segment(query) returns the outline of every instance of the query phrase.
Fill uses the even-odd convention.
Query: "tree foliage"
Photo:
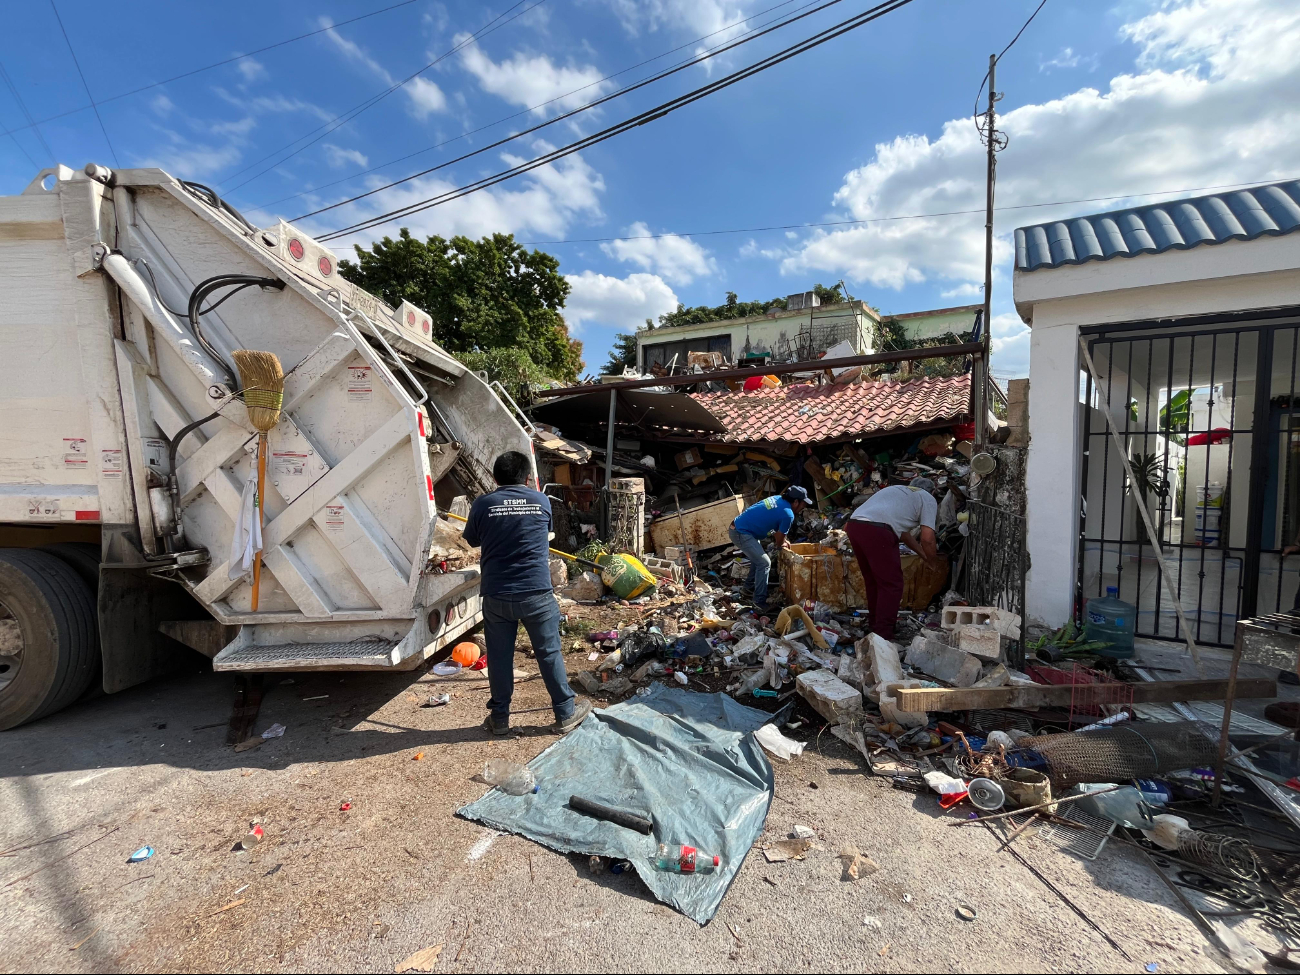
[[[547,376],[574,382],[581,367],[581,342],[571,339],[561,312],[571,287],[559,271],[559,259],[538,250],[527,251],[508,234],[494,234],[476,241],[460,235],[449,240],[434,235],[421,242],[403,228],[397,240],[386,237],[368,250],[356,245],[356,262],[341,259],[338,270],[347,279],[395,306],[407,299],[430,314],[434,340],[454,354],[491,353],[497,350],[516,350]],[[523,361],[510,357],[526,370]]]
[[[787,302],[783,296],[761,301],[739,301],[736,292],[727,291],[725,303],[717,306],[685,306],[679,303],[676,310],[659,316],[658,323],[659,327],[696,324],[765,314],[773,310],[786,310]],[[846,300],[842,293],[840,283],[831,288],[818,283],[812,289],[822,304],[840,303]],[[652,327],[649,320],[647,326]]]
[[[637,338],[635,334],[619,333],[615,335],[613,346],[609,354],[609,359],[602,370],[604,374],[622,374],[625,367],[638,368],[637,343]],[[647,325],[651,324],[647,318]]]

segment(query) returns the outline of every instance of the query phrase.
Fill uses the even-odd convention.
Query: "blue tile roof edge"
[[[1184,250],[1234,240],[1253,240],[1263,236],[1281,236],[1300,230],[1300,180],[1290,180],[1229,192],[1071,218],[1015,229],[1016,269],[1030,271],[1147,254],[1157,254],[1176,249]]]

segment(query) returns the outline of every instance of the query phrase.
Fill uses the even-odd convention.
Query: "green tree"
[[[622,374],[625,367],[638,368],[637,343],[637,334],[620,333],[615,335],[613,347],[609,354],[609,359],[602,371],[606,374]],[[647,319],[647,325],[651,324]]]
[[[549,377],[573,382],[582,366],[581,343],[570,338],[561,311],[571,287],[559,271],[559,259],[538,250],[527,251],[508,234],[494,234],[476,241],[460,235],[448,240],[435,235],[419,242],[403,227],[397,240],[387,237],[367,249],[355,246],[357,261],[340,260],[339,271],[347,279],[395,306],[407,299],[430,314],[434,340],[454,354],[517,350]],[[527,373],[527,366],[512,356],[512,360]]]

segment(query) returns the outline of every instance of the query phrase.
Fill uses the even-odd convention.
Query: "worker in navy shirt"
[[[809,495],[803,487],[789,486],[780,495],[769,497],[752,505],[735,518],[729,530],[730,541],[741,550],[751,563],[750,585],[755,606],[767,610],[767,594],[771,560],[763,548],[762,540],[771,535],[779,548],[788,547],[789,543],[786,537],[794,523],[795,516],[810,503]]]
[[[482,727],[495,735],[507,735],[514,682],[514,654],[519,622],[525,627],[554,710],[556,732],[565,733],[578,725],[592,711],[590,701],[577,701],[567,679],[559,631],[560,611],[552,590],[549,562],[551,507],[548,497],[532,488],[531,461],[527,455],[511,450],[496,458],[492,472],[499,489],[473,501],[463,536],[470,545],[481,547],[480,571],[490,693],[489,714]]]

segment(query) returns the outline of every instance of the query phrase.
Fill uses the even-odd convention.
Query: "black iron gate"
[[[1084,329],[1099,381],[1083,370],[1079,395],[1082,449],[1077,612],[1081,619],[1084,602],[1116,586],[1121,598],[1137,606],[1138,635],[1181,640],[1181,626],[1138,505],[1148,510],[1178,599],[1198,644],[1231,646],[1236,619],[1291,607],[1300,584],[1300,556],[1288,559],[1282,551],[1300,536],[1300,316],[1289,309],[1243,321],[1203,320]],[[1131,484],[1108,428],[1107,413],[1117,427],[1134,474]]]

